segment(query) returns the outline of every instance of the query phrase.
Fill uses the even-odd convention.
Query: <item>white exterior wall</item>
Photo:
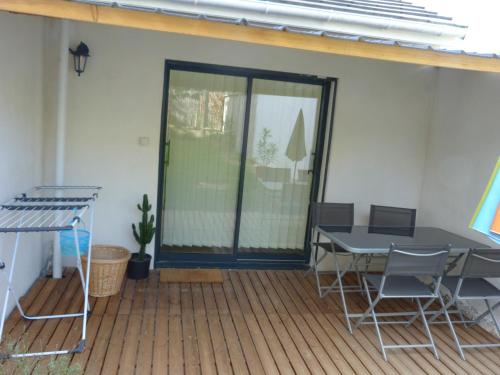
[[[440,70],[438,74],[435,107],[431,123],[423,188],[418,223],[438,226],[493,247],[500,247],[485,236],[467,227],[483,192],[500,153],[500,74]],[[472,306],[481,311],[485,308],[481,302]],[[499,280],[491,281],[500,286]]]
[[[207,39],[113,27],[75,23],[71,39],[75,46],[81,39],[88,44],[92,56],[89,60],[87,70],[80,78],[71,73],[68,90],[68,120],[66,170],[66,182],[70,184],[98,184],[104,187],[97,206],[96,229],[96,242],[120,244],[134,251],[137,247],[131,233],[130,223],[139,219],[139,214],[135,205],[144,193],[148,193],[154,205],[156,201],[160,124],[165,59],[180,60],[338,77],[339,84],[334,140],[330,165],[327,200],[354,201],[356,205],[356,223],[366,222],[370,203],[417,206],[422,185],[429,115],[432,101],[434,69],[402,64],[379,62]],[[137,137],[149,137],[151,141],[148,146],[138,146]],[[154,252],[151,244],[149,252]]]
[[[1,203],[41,182],[42,156],[41,147],[42,131],[42,18],[9,15],[5,13],[0,13],[0,163],[0,201]],[[19,295],[24,294],[41,272],[43,261],[40,236],[33,234],[24,234],[21,241],[14,282]],[[12,251],[15,235],[11,234],[0,234],[0,260],[7,262],[7,268],[0,271],[0,286],[0,301],[3,301],[5,282],[11,263]],[[14,307],[14,301],[10,300],[9,308]]]

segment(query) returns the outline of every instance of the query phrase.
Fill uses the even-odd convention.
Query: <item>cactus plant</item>
[[[148,195],[144,193],[142,204],[137,204],[138,209],[142,212],[142,220],[138,224],[138,230],[135,224],[132,224],[133,235],[140,246],[138,257],[139,261],[144,261],[145,255],[146,246],[151,242],[155,232],[154,221],[154,215],[150,215],[148,219],[148,214],[152,207],[148,200]]]

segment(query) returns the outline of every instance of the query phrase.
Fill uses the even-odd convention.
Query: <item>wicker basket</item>
[[[94,297],[104,297],[113,295],[119,292],[122,284],[123,279],[127,266],[128,261],[131,256],[128,250],[122,247],[105,245],[92,245],[92,254],[90,276],[89,294]],[[87,257],[82,255],[83,270],[86,270]]]

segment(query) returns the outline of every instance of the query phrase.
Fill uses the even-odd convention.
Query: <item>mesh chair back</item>
[[[462,273],[461,274],[463,278],[500,278],[500,249],[472,249],[469,253],[462,269]]]
[[[416,218],[416,209],[394,207],[374,205],[371,205],[370,210],[369,226],[403,227],[414,227]]]
[[[311,227],[315,227],[316,225],[339,226],[352,226],[354,219],[354,203],[327,203],[313,202],[311,205]]]
[[[443,274],[447,259],[450,249],[450,245],[423,246],[399,245],[392,244],[390,248],[388,257],[384,273],[385,276],[395,275],[396,276],[434,276],[438,277]]]

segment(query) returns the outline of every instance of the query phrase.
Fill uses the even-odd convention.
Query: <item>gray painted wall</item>
[[[467,227],[481,197],[500,154],[500,74],[440,70],[437,78],[436,99],[430,128],[427,157],[425,165],[425,175],[419,213],[418,222],[422,224],[439,226],[443,228],[493,247],[500,247],[483,235]],[[482,312],[485,308],[482,302],[471,304],[472,308]],[[500,286],[499,280],[490,280],[495,284]]]
[[[41,183],[42,159],[42,53],[42,37],[43,23],[41,18],[8,15],[0,12],[0,181],[0,202],[3,202],[15,195]],[[18,295],[23,295],[39,275],[42,267],[41,239],[39,235],[29,234],[22,236],[14,280]],[[0,260],[5,261],[9,269],[11,264],[12,251],[15,235],[11,234],[0,234]],[[0,300],[3,303],[5,282],[7,275],[7,269],[3,269],[0,281]],[[8,307],[15,306],[12,298]]]

